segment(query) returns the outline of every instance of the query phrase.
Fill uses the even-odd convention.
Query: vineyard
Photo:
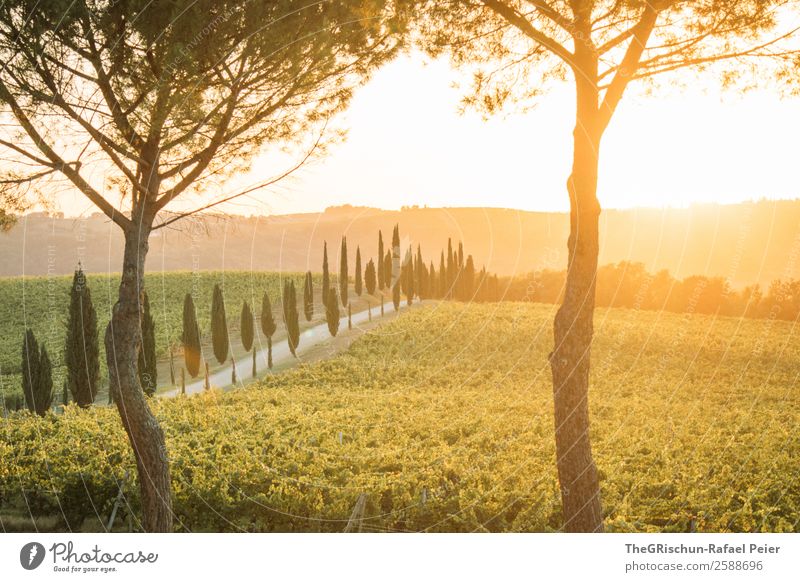
[[[360,494],[367,495],[359,525],[362,531],[548,531],[561,527],[560,502],[555,473],[550,375],[547,358],[551,345],[552,307],[532,304],[463,305],[445,302],[405,314],[356,341],[347,352],[322,363],[303,366],[244,389],[152,402],[166,435],[172,462],[176,528],[182,531],[343,531]],[[797,370],[800,348],[787,323],[604,309],[596,314],[597,335],[591,393],[592,433],[609,531],[800,531],[800,436],[795,429],[800,413]],[[21,411],[3,421],[0,445],[0,517],[4,529],[37,527],[58,530],[103,529],[124,474],[136,475],[134,462],[115,409],[67,407],[66,414],[37,417]],[[121,513],[138,515],[137,486],[128,483],[129,498]]]
[[[20,392],[21,343],[26,327],[30,327],[54,357],[54,374],[56,390],[60,390],[61,381],[65,370],[62,353],[65,339],[71,277],[16,277],[0,279],[0,317],[3,323],[0,333],[0,380],[7,399]],[[209,330],[211,297],[213,286],[219,283],[224,289],[230,320],[236,327],[242,302],[246,300],[252,305],[260,305],[262,294],[267,291],[275,302],[279,299],[283,280],[291,278],[298,282],[302,281],[302,274],[294,273],[283,274],[254,272],[201,271],[187,272],[153,273],[147,277],[147,287],[156,328],[157,356],[164,357],[170,346],[179,346],[182,329],[181,318],[185,293],[192,293],[197,310],[198,323],[202,333]],[[87,275],[88,283],[98,315],[98,327],[101,340],[110,316],[110,309],[117,297],[119,275]],[[100,357],[102,376],[105,377],[106,358]]]

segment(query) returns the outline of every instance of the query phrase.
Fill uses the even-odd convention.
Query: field
[[[554,462],[551,391],[547,355],[550,347],[552,307],[532,304],[465,305],[444,303],[405,314],[356,341],[347,352],[325,362],[306,365],[244,389],[153,402],[165,430],[172,462],[176,529],[196,531],[342,531],[360,494],[368,496],[361,523],[363,531],[548,531],[559,528],[561,517]],[[800,455],[798,373],[800,349],[788,323],[600,309],[596,316],[597,337],[591,393],[592,435],[610,531],[800,531]],[[32,513],[39,529],[102,529],[124,473],[137,474],[115,409],[80,410],[70,405],[64,415],[35,418],[25,412],[12,414],[3,424],[0,442],[0,517],[4,529],[33,529]],[[137,514],[136,487],[129,484],[131,509]]]
[[[255,313],[260,313],[262,296],[265,291],[269,293],[274,307],[280,297],[283,279],[294,278],[302,298],[302,274],[294,273],[287,274],[232,271],[201,271],[196,273],[188,272],[155,273],[148,276],[146,282],[156,329],[156,341],[159,358],[167,354],[170,346],[179,344],[182,331],[182,312],[185,293],[192,292],[201,333],[209,335],[211,297],[214,284],[220,284],[224,290],[229,326],[238,330],[240,309],[244,300],[249,301]],[[7,401],[12,402],[14,397],[21,392],[20,370],[22,338],[26,327],[32,328],[40,343],[46,344],[54,365],[54,384],[58,400],[64,375],[63,352],[69,301],[69,292],[72,281],[71,277],[17,277],[0,279],[0,317],[3,323],[0,332],[0,381]],[[88,275],[88,283],[98,318],[98,332],[101,343],[119,285],[119,275]],[[105,349],[101,346],[101,375],[106,378]],[[233,333],[233,342],[238,341],[238,335]]]

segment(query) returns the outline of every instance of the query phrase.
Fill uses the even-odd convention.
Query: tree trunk
[[[570,234],[568,242],[568,268],[564,297],[554,321],[554,348],[550,358],[553,379],[557,464],[564,516],[564,530],[571,532],[603,532],[603,519],[597,470],[593,460],[589,434],[589,413],[588,400],[590,353],[593,331],[593,316],[595,300],[595,283],[599,246],[598,236],[600,207],[596,196],[600,137],[596,82],[596,63],[589,62],[584,75],[576,75],[577,97],[576,126],[574,132],[574,153],[572,173],[567,183],[570,199]]]
[[[105,343],[111,391],[136,458],[140,487],[144,530],[148,532],[172,532],[172,509],[169,464],[163,431],[149,407],[138,379],[137,370],[138,353],[141,346],[140,313],[145,259],[147,252],[151,222],[144,220],[134,220],[135,225],[130,232],[125,232],[124,260],[118,299],[113,308],[111,320],[106,330]]]

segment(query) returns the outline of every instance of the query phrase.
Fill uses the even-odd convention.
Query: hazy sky
[[[569,84],[556,87],[543,97],[534,110],[483,121],[478,113],[457,114],[461,91],[451,85],[460,78],[445,61],[426,64],[420,56],[405,56],[383,68],[357,95],[339,122],[350,130],[346,141],[333,147],[327,158],[301,170],[289,181],[226,209],[238,213],[278,213],[315,211],[343,203],[393,208],[404,205],[509,207],[534,210],[563,210],[568,207],[564,184],[570,168],[573,97]],[[797,137],[800,133],[800,99],[782,101],[768,92],[754,92],[741,96],[691,86],[654,99],[635,92],[626,96],[603,141],[599,194],[604,207],[681,206],[694,202],[732,202],[765,197],[800,198],[797,182]],[[289,162],[267,154],[255,162],[252,174],[224,184],[221,191],[264,179]],[[91,208],[78,198],[69,195],[62,200],[65,211]]]

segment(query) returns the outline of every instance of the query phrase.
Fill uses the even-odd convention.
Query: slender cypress
[[[401,263],[400,248],[399,225],[395,225],[393,233],[392,244],[392,249],[391,284],[394,284],[400,277]]]
[[[215,284],[213,291],[211,310],[211,323],[212,343],[214,355],[220,364],[224,363],[227,359],[230,344],[228,332],[224,299],[222,291],[218,284]]]
[[[272,337],[276,330],[277,326],[273,316],[271,303],[268,294],[265,292],[263,296],[261,314],[260,318],[262,331],[267,339],[268,351],[268,368],[271,369],[273,365],[272,358]]]
[[[378,246],[378,261],[377,280],[378,288],[382,291],[385,287],[385,276],[383,259],[384,255],[384,246],[382,237],[382,233],[379,229]]]
[[[364,281],[367,293],[374,296],[376,289],[376,277],[375,266],[374,262],[371,258],[365,269]]]
[[[382,261],[384,270],[384,283],[386,288],[390,288],[392,285],[392,255],[391,250],[387,250],[385,255]]]
[[[399,311],[401,292],[399,279],[392,288],[392,299],[394,307],[395,312]]]
[[[355,275],[354,286],[355,292],[357,296],[361,296],[363,283],[362,282],[362,271],[361,260],[360,247],[357,247],[355,267]]]
[[[348,267],[347,250],[346,237],[342,237],[340,253],[339,291],[342,306],[346,306],[348,302]]]
[[[185,296],[183,310],[183,329],[182,338],[185,366],[191,377],[193,378],[199,375],[201,354],[200,335],[199,327],[196,318],[196,313],[195,308],[191,294],[187,293]]]
[[[299,316],[297,308],[296,293],[294,282],[290,280],[284,284],[283,300],[282,304],[284,320],[287,330],[287,341],[292,355],[296,356],[296,350],[299,344],[300,335],[299,328]]]
[[[313,280],[311,272],[308,271],[305,277],[303,299],[304,315],[307,321],[311,321],[313,317],[314,312],[313,289]]]
[[[248,302],[244,301],[242,308],[240,319],[240,331],[242,344],[246,352],[248,352],[252,349],[254,338],[254,324],[252,312]]]
[[[24,336],[22,354],[22,379],[24,400],[28,410],[42,416],[50,409],[53,399],[52,365],[47,350],[43,344],[40,349],[32,330],[28,329]]]
[[[471,254],[466,259],[466,265],[462,277],[463,281],[462,283],[463,301],[471,301],[474,295],[475,275],[474,261]]]
[[[99,386],[100,367],[99,362],[99,347],[97,325],[97,317],[84,273],[79,266],[74,275],[71,291],[67,332],[65,343],[65,362],[67,369],[69,389],[73,399],[78,405],[85,408],[94,402]]]
[[[435,298],[437,294],[438,290],[437,285],[437,276],[434,265],[433,261],[431,260],[427,280],[427,298]]]
[[[328,261],[327,247],[327,243],[325,240],[324,245],[323,255],[322,278],[322,301],[323,305],[325,305],[329,296],[328,292],[330,288],[330,279]]]
[[[137,367],[140,384],[145,394],[151,396],[156,393],[157,381],[157,370],[155,332],[155,327],[153,318],[151,314],[149,299],[146,290],[143,294],[143,303],[141,321],[142,342],[140,348]]]
[[[326,302],[326,320],[330,334],[335,337],[338,333],[340,318],[339,303],[337,294],[335,289],[329,289],[329,296]]]
[[[440,266],[438,276],[439,285],[438,286],[438,298],[442,299],[446,299],[448,284],[448,278],[445,261],[444,254],[443,250],[440,256]]]

